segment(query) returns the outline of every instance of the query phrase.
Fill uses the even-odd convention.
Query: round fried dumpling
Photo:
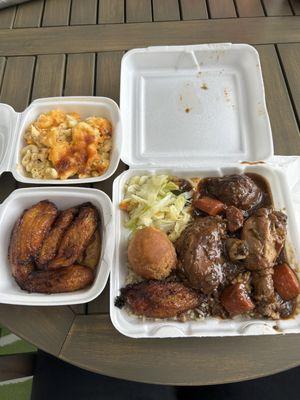
[[[129,244],[128,251],[128,261],[133,271],[138,275],[145,279],[163,279],[167,277],[176,266],[177,259],[175,249],[172,243],[168,238],[166,234],[158,229],[150,227],[146,227],[137,231]]]

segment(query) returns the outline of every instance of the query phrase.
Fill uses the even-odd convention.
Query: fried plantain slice
[[[36,265],[38,269],[47,269],[47,264],[55,257],[60,243],[63,235],[66,230],[69,226],[73,220],[78,211],[78,207],[72,207],[61,212],[50,230],[36,258]]]
[[[195,308],[201,304],[201,296],[193,289],[189,288],[178,282],[156,281],[143,281],[139,283],[128,285],[126,287],[121,289],[121,295],[116,300],[114,305],[118,306],[126,303],[134,314],[151,318],[169,318],[174,317],[184,312]]]
[[[90,203],[85,203],[80,207],[78,216],[74,220],[65,232],[60,244],[57,255],[48,265],[48,269],[51,270],[71,265],[81,256],[88,245],[97,227],[98,221],[98,213],[94,206]]]
[[[8,256],[12,269],[12,273],[18,283],[23,281],[33,269],[32,259],[41,246],[43,241],[51,227],[58,213],[56,206],[47,200],[44,200],[34,205],[25,211],[16,223],[13,229],[9,247]]]
[[[83,255],[76,261],[80,264],[88,267],[92,269],[96,267],[99,261],[101,250],[101,239],[100,234],[98,229],[97,228],[89,245],[87,247]]]
[[[50,294],[54,293],[73,292],[85,288],[93,282],[94,278],[94,274],[93,270],[87,267],[79,265],[71,265],[71,266],[57,270],[51,271],[33,271],[24,282],[22,282],[21,288],[29,292],[33,292]]]

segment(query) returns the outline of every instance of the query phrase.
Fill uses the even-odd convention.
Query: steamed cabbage
[[[125,222],[125,226],[132,231],[148,226],[152,226],[158,228],[166,233],[171,241],[175,241],[180,235],[190,220],[190,208],[191,192],[180,192],[179,187],[168,175],[155,175],[151,176],[134,176],[126,183],[125,188],[124,198],[119,207],[128,213],[128,217]]]

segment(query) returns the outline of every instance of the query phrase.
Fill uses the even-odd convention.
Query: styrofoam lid
[[[265,102],[264,89],[258,53],[252,46],[241,44],[211,44],[209,45],[157,47],[130,50],[123,58],[121,69],[121,109],[124,137],[121,157],[123,161],[131,166],[196,166],[206,162],[232,162],[265,160],[274,154],[271,129]]]

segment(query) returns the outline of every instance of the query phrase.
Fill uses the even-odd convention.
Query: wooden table
[[[299,125],[300,121],[300,0],[151,0],[61,0],[36,0],[28,3],[0,11],[0,99],[21,112],[34,98],[67,95],[97,95],[110,97],[118,101],[120,63],[123,53],[131,48],[154,45],[207,43],[212,42],[243,42],[255,45],[260,54],[266,90],[267,102],[274,136],[275,154],[300,155]],[[55,356],[86,369],[119,378],[153,383],[187,385],[205,385],[251,379],[284,370],[300,364],[300,335],[226,338],[137,340],[124,337],[113,328],[108,313],[108,284],[103,293],[89,304],[69,307],[28,307],[0,305],[0,321],[15,333]],[[0,178],[0,194],[3,201],[15,188],[25,186],[16,182],[8,172]],[[112,181],[126,166],[121,163],[115,175],[107,181],[92,185],[111,194]]]

